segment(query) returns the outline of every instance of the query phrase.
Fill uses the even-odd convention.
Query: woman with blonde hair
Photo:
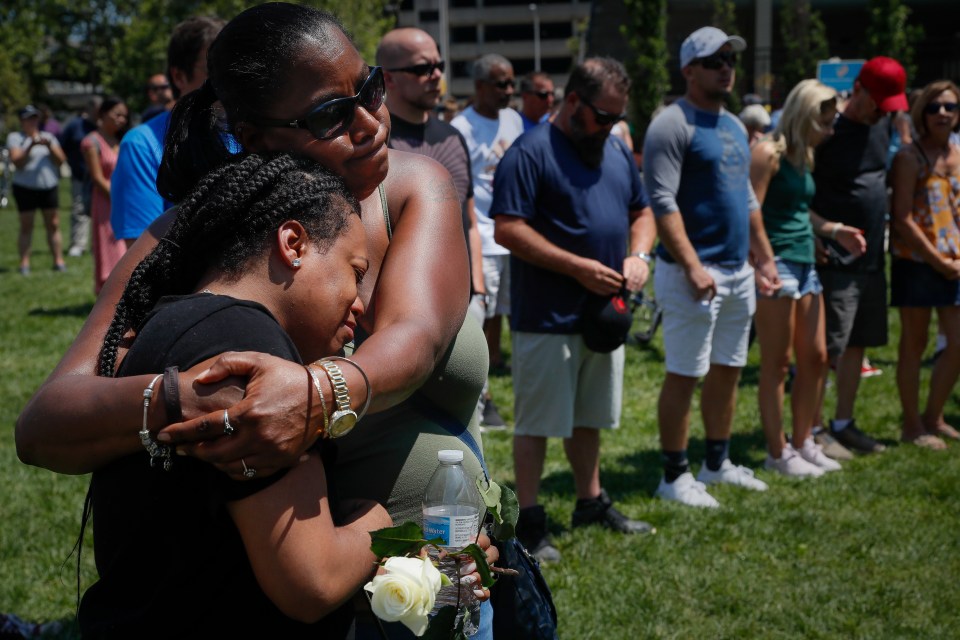
[[[902,440],[933,449],[944,449],[946,445],[940,436],[958,439],[960,434],[944,420],[943,410],[960,372],[960,147],[950,144],[950,135],[960,129],[960,90],[952,81],[940,80],[927,85],[911,110],[911,118],[918,134],[911,144],[904,146],[894,158],[891,176],[893,188],[891,250],[891,305],[899,308],[901,321],[897,381],[903,411]],[[936,308],[941,331],[946,336],[947,346],[934,365],[930,380],[926,408],[923,414],[919,413],[919,378],[922,355],[927,343],[932,308]]]
[[[813,79],[800,82],[788,95],[777,128],[772,137],[761,140],[752,149],[751,182],[762,208],[764,224],[773,249],[782,287],[773,297],[758,295],[755,319],[761,354],[759,397],[760,414],[768,449],[766,468],[790,477],[816,477],[841,467],[837,462],[827,457],[813,440],[811,433],[827,367],[827,352],[825,342],[825,315],[821,286],[815,268],[814,234],[831,238],[852,255],[861,255],[866,247],[860,229],[824,220],[809,208],[816,190],[812,176],[814,148],[831,134],[837,111],[837,94],[832,89]],[[791,392],[792,439],[787,443],[783,427],[784,383],[792,351],[796,354],[796,373]]]

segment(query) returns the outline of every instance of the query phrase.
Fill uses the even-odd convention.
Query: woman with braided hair
[[[385,509],[371,500],[337,504],[328,492],[319,442],[300,465],[262,479],[247,465],[248,482],[239,482],[195,458],[173,458],[146,434],[145,449],[116,460],[94,471],[87,505],[92,507],[98,581],[83,595],[78,616],[84,637],[223,637],[250,631],[251,621],[279,637],[346,637],[352,621],[352,605],[343,606],[373,572],[368,531],[391,524]],[[102,376],[132,376],[173,367],[189,367],[226,349],[252,349],[297,363],[336,354],[349,339],[363,310],[357,291],[368,266],[358,204],[340,180],[313,163],[283,154],[264,157],[252,155],[214,170],[180,205],[180,214],[162,240],[134,270],[119,301],[100,353],[99,371]],[[117,368],[118,345],[131,329],[137,337]]]
[[[338,441],[335,473],[341,497],[374,499],[385,506],[395,522],[420,521],[422,496],[441,449],[462,449],[466,472],[475,477],[482,475],[479,426],[473,414],[489,365],[480,326],[465,319],[469,295],[469,273],[458,200],[447,170],[425,157],[388,149],[389,114],[383,102],[383,71],[365,63],[338,21],[330,13],[294,4],[270,3],[247,9],[228,23],[207,51],[208,80],[201,89],[180,99],[172,115],[158,185],[164,197],[179,203],[203,175],[231,158],[230,137],[246,152],[283,151],[310,158],[340,176],[360,204],[370,266],[359,292],[366,312],[359,320],[353,362],[338,369],[336,390],[330,376],[319,376],[328,403],[337,398],[338,433],[349,426],[350,418],[372,396],[367,418]],[[301,367],[266,353],[228,352],[157,383],[147,417],[150,436],[239,479],[245,466],[257,469],[259,478],[296,464],[321,433],[325,414],[306,394],[309,381]],[[97,355],[124,285],[137,263],[153,249],[179,213],[174,209],[160,218],[131,248],[114,271],[75,342],[18,419],[16,438],[20,460],[65,473],[87,473],[142,448],[137,433],[142,417],[142,393],[150,374],[111,379],[97,376]],[[223,410],[228,409],[234,436],[224,437]],[[489,547],[488,558],[496,559],[496,548]]]

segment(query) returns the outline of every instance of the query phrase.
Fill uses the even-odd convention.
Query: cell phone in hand
[[[842,249],[838,249],[834,244],[826,243],[826,251],[830,261],[836,263],[843,265],[848,265],[855,261],[858,257]]]

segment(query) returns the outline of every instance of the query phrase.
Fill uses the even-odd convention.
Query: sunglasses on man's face
[[[708,70],[719,70],[726,64],[732,68],[737,64],[737,53],[730,51],[719,51],[711,55],[695,60],[694,63],[699,65]]]
[[[409,73],[419,77],[427,76],[431,76],[436,69],[443,73],[445,69],[445,60],[441,60],[435,63],[424,63],[402,67],[386,69],[387,71],[394,72],[400,72]]]
[[[952,114],[958,111],[960,107],[957,102],[951,102],[943,103],[931,102],[926,105],[924,109],[924,113],[931,115],[939,114],[942,108],[948,114]]]
[[[504,90],[510,87],[515,87],[515,79],[504,79],[506,80],[496,81],[489,80],[485,81],[499,89]]]
[[[368,113],[373,114],[381,107],[385,96],[383,72],[382,67],[371,67],[370,73],[355,96],[338,98],[322,103],[310,112],[305,118],[297,120],[265,119],[253,121],[252,124],[267,127],[298,128],[307,129],[315,138],[323,140],[335,137],[351,126],[357,106],[363,107]]]
[[[526,92],[536,96],[541,99],[545,100],[552,95],[553,95],[553,91],[530,91]]]
[[[607,126],[616,124],[627,117],[626,113],[617,114],[605,111],[598,108],[587,100],[581,97],[580,100],[594,112],[594,116],[595,121],[598,126]]]
[[[171,84],[154,84],[148,86],[148,89],[152,91],[157,91],[166,90],[171,88]]]

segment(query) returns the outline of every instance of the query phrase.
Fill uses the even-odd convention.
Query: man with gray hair
[[[571,466],[577,497],[571,526],[597,525],[628,534],[653,532],[649,524],[630,519],[615,508],[600,482],[600,430],[618,428],[622,404],[624,341],[630,322],[620,291],[641,289],[649,275],[648,265],[655,234],[653,215],[631,152],[622,141],[609,133],[625,117],[629,80],[621,63],[609,58],[590,58],[573,70],[560,109],[553,122],[533,128],[508,150],[498,168],[491,211],[495,215],[496,239],[512,251],[512,334],[515,407],[514,458],[520,515],[516,530],[518,538],[541,560],[559,560],[559,553],[548,536],[545,510],[537,502],[548,437],[561,437]]]
[[[481,309],[472,308],[473,313],[484,316],[484,330],[489,348],[491,368],[504,366],[500,348],[502,316],[510,314],[510,289],[509,251],[494,240],[494,223],[489,214],[493,193],[494,174],[501,159],[514,140],[523,133],[523,125],[520,115],[508,106],[515,92],[515,82],[512,64],[500,54],[487,54],[475,61],[473,68],[475,91],[473,104],[452,120],[451,124],[462,133],[469,151],[474,189],[474,206],[481,243],[485,295]],[[484,393],[485,402],[480,423],[487,427],[502,428],[504,424],[491,399],[487,384]]]

